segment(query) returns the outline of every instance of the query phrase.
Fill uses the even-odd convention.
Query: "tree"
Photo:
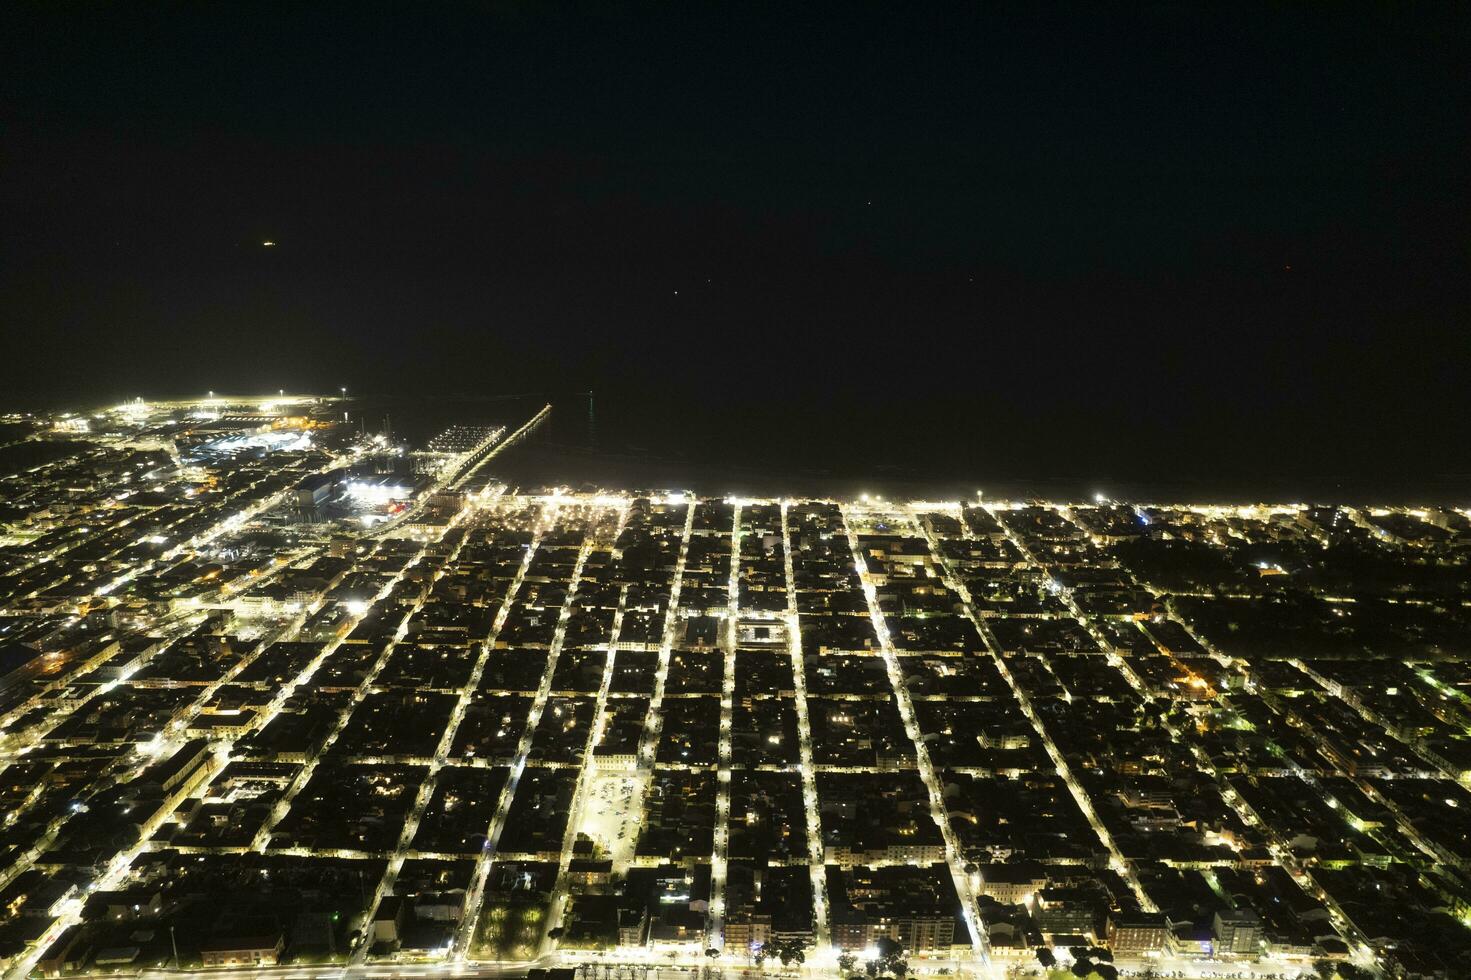
[[[854,971],[857,962],[856,957],[852,953],[844,952],[838,956],[838,966],[841,973],[846,974],[850,974]]]
[[[715,958],[720,956],[720,950],[712,947],[705,950],[705,955],[710,958]]]
[[[771,939],[761,944],[753,955],[758,966],[768,957],[774,957],[780,960],[783,966],[789,966],[794,963],[799,964],[805,962],[805,952],[806,944],[797,939]]]
[[[1314,960],[1313,967],[1316,973],[1321,980],[1332,980],[1336,976],[1338,972],[1335,966],[1332,962],[1325,959]]]
[[[869,977],[877,978],[889,974],[897,978],[905,976],[908,971],[907,962],[904,958],[905,949],[902,944],[889,937],[881,937],[875,943],[875,957],[864,963],[864,969]]]
[[[1036,957],[1040,965],[1049,969],[1055,966],[1057,962],[1056,957],[1052,950],[1046,947],[1038,947],[1035,952]]]

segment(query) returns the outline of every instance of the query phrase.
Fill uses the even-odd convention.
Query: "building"
[[[833,942],[846,951],[868,948],[882,938],[894,939],[913,952],[948,951],[953,945],[970,941],[964,936],[957,937],[956,910],[959,904],[946,865],[936,864],[926,867],[899,865],[883,867],[829,868],[830,924]]]
[[[101,891],[93,892],[87,899],[87,908],[110,920],[119,921],[156,915],[162,909],[163,895],[161,889],[148,889]]]
[[[867,916],[835,920],[830,924],[834,944],[846,950],[856,950],[872,947],[881,938],[893,939],[909,950],[921,952],[947,950],[954,944],[955,920],[952,914],[923,915]]]
[[[81,925],[73,925],[65,930],[51,945],[36,965],[36,969],[44,976],[50,978],[78,972],[83,968],[91,950],[91,945],[83,941],[85,933]]]
[[[573,857],[569,863],[568,880],[570,885],[581,888],[585,888],[606,886],[611,878],[613,865],[611,860],[585,857]]]
[[[1099,914],[1098,900],[1095,893],[1075,888],[1045,888],[1036,893],[1035,916],[1039,928],[1045,936],[1057,936],[1080,935],[1093,938],[1097,934]]]
[[[296,486],[295,495],[297,507],[305,520],[313,522],[321,519],[321,509],[334,494],[343,477],[342,471],[333,471],[328,473],[314,474],[306,477]]]
[[[270,932],[256,935],[220,935],[207,940],[201,944],[200,950],[203,967],[268,966],[277,965],[285,946],[284,934],[277,929]]]
[[[724,926],[724,938],[726,945],[734,949],[750,950],[769,941],[772,936],[772,917],[767,914],[745,912],[732,915],[726,919]]]
[[[981,882],[978,895],[1008,905],[1029,903],[1033,896],[1048,885],[1049,879],[1045,870],[1040,864],[1032,862],[986,864],[979,867]]]
[[[1170,934],[1165,916],[1158,914],[1136,913],[1110,919],[1108,926],[1108,940],[1110,947],[1116,956],[1157,956],[1165,950],[1169,942]]]
[[[703,911],[683,906],[662,906],[657,917],[652,920],[648,934],[650,946],[668,950],[686,948],[692,945],[703,945],[705,938],[705,916]]]
[[[634,908],[620,907],[617,913],[618,944],[623,947],[637,947],[645,944],[649,920],[647,907],[640,906]]]
[[[1170,935],[1169,950],[1174,956],[1186,959],[1202,959],[1211,958],[1216,954],[1215,937],[1210,929],[1196,926],[1189,921],[1173,925]]]
[[[1213,918],[1213,928],[1215,939],[1215,950],[1217,955],[1258,956],[1262,951],[1264,936],[1261,919],[1255,912],[1245,909],[1217,911]]]
[[[195,738],[187,742],[165,761],[150,767],[143,776],[165,791],[171,793],[188,787],[204,772],[204,766],[212,759],[212,752],[206,739]]]
[[[390,895],[383,898],[373,917],[371,932],[371,939],[374,944],[396,944],[400,941],[403,929],[408,916],[409,902],[404,897]]]

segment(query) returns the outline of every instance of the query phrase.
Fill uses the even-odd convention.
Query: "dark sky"
[[[742,447],[768,437],[804,452],[849,451],[865,429],[895,458],[943,457],[1043,474],[1067,454],[1112,474],[1391,471],[1406,479],[1470,472],[1471,304],[1471,36],[1463,4],[916,5],[591,4],[113,5],[8,3],[0,17],[0,310],[7,338],[4,407],[201,390],[318,389],[489,392],[589,387],[699,427],[700,438]]]

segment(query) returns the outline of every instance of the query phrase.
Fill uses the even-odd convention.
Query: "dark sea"
[[[417,447],[451,424],[504,424],[514,429],[550,401],[553,412],[526,440],[502,453],[487,468],[494,477],[527,492],[556,486],[576,490],[680,490],[709,495],[804,495],[852,498],[865,493],[912,499],[1012,499],[1091,500],[1096,493],[1131,501],[1405,503],[1466,505],[1471,502],[1471,466],[1447,457],[1418,470],[1353,457],[1296,456],[1270,440],[1258,445],[1252,439],[1162,435],[1157,431],[1093,431],[1087,418],[1070,425],[980,419],[929,405],[910,410],[849,405],[758,406],[729,400],[664,397],[655,392],[585,394],[574,392],[515,396],[374,398],[354,401],[352,414],[372,432],[387,430]]]

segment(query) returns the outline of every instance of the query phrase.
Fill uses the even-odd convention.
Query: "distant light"
[[[274,247],[276,244],[276,242],[271,240],[267,240],[262,242],[263,247]]]
[[[1101,492],[1095,493],[1093,498],[1096,504],[1101,504],[1105,503],[1107,499],[1106,495]]]

